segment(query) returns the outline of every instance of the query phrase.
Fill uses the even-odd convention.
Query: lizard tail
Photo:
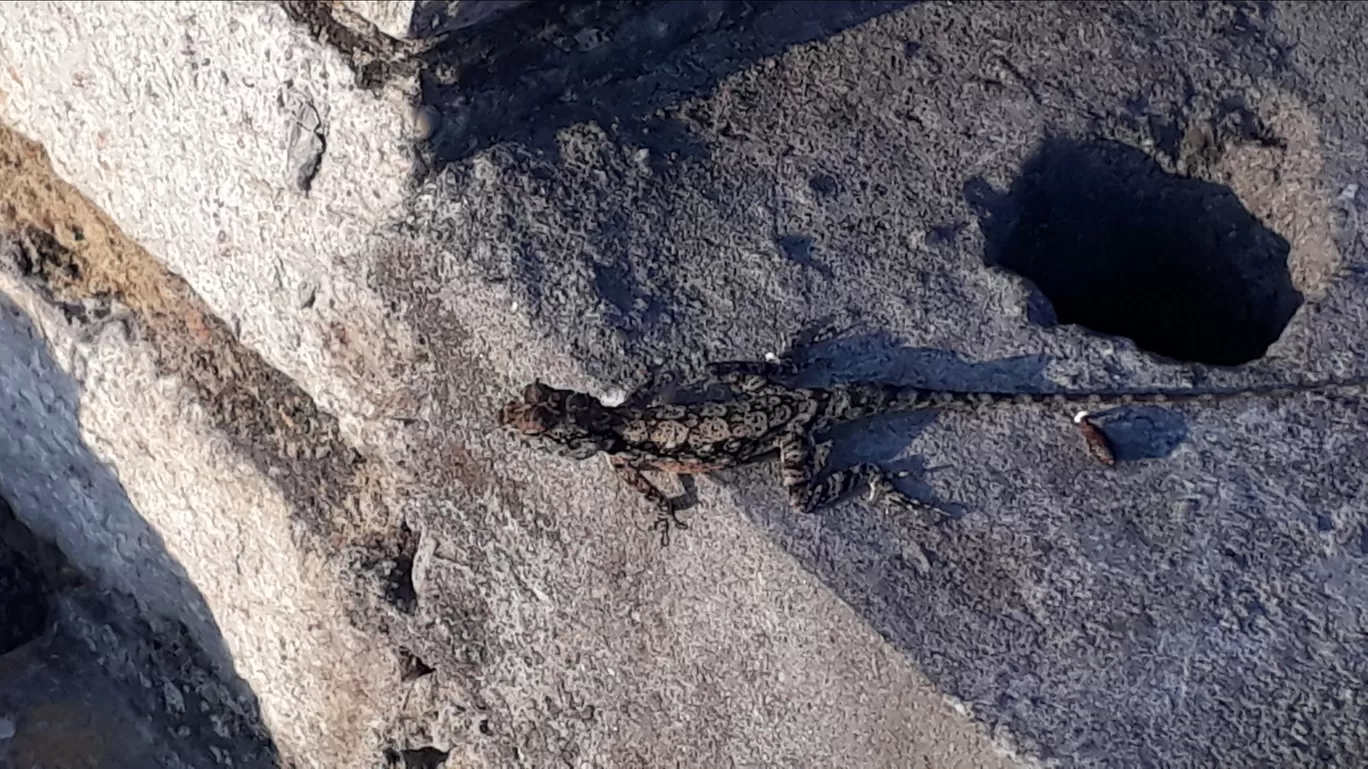
[[[907,388],[894,399],[894,408],[911,409],[930,407],[952,409],[979,409],[1012,404],[1076,404],[1093,405],[1112,404],[1116,405],[1200,402],[1215,402],[1247,397],[1285,396],[1299,393],[1362,390],[1368,383],[1368,378],[1356,377],[1305,383],[1285,383],[1194,391],[1190,389],[1157,389],[1125,391],[1062,391],[1042,393],[974,392]]]

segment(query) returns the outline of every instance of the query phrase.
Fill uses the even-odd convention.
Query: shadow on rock
[[[86,445],[79,426],[80,388],[52,358],[45,342],[21,308],[0,293],[0,356],[8,362],[0,379],[0,633],[0,717],[10,734],[0,741],[0,767],[84,765],[101,769],[130,766],[217,766],[216,756],[231,756],[236,767],[276,767],[279,755],[248,685],[234,673],[230,655],[205,600],[155,530],[142,519],[117,478]],[[10,508],[60,508],[44,515],[75,522],[66,536],[91,537],[110,550],[109,574],[81,574],[58,548],[47,543],[50,532],[33,532]],[[110,588],[110,583],[156,585],[163,600],[174,596],[184,603],[182,614],[200,623],[193,633],[180,618],[147,616],[137,597]]]
[[[1339,694],[1368,674],[1354,639],[1362,631],[1360,615],[1339,610],[1340,595],[1368,595],[1358,536],[1364,525],[1355,502],[1359,485],[1343,481],[1362,475],[1361,448],[1305,460],[1305,450],[1245,445],[1237,461],[1267,463],[1281,452],[1293,452],[1296,474],[1235,469],[1218,452],[1196,452],[1170,488],[1162,467],[1133,475],[1016,451],[994,454],[992,464],[953,468],[949,472],[991,478],[977,486],[993,513],[946,517],[884,510],[857,499],[802,517],[775,503],[773,468],[762,464],[736,472],[730,485],[742,509],[940,688],[965,703],[991,728],[1008,726],[1022,751],[1070,766],[1166,766],[1166,755],[1201,756],[1205,765],[1224,765],[1221,756],[1282,757],[1278,765],[1355,766],[1364,749],[1360,706]],[[900,348],[888,335],[879,333],[814,345],[800,379],[809,385],[864,377],[958,389],[1054,390],[1041,380],[1043,355],[975,365],[943,351]],[[1136,406],[1103,413],[1122,460],[1167,457],[1188,435],[1182,416],[1160,407]],[[856,437],[863,457],[879,461],[897,454],[930,420],[896,428],[885,418]],[[1315,702],[1313,718],[1290,713],[1283,703],[1305,696]],[[1305,512],[1312,500],[1335,515]],[[1313,414],[1300,417],[1315,425],[1331,416]],[[1211,720],[1213,706],[1226,715]],[[1343,552],[1331,540],[1350,543]]]
[[[958,391],[1016,393],[1048,393],[1062,390],[1043,376],[1051,360],[1046,355],[1026,355],[986,362],[967,362],[954,352],[940,349],[906,347],[887,332],[877,331],[814,344],[800,352],[805,367],[793,384],[801,386],[819,386],[842,381],[875,380],[917,387]],[[1179,411],[1151,405],[1127,405],[1093,412],[1120,462],[1162,458],[1170,456],[1188,437],[1187,421]],[[902,429],[893,431],[904,438],[895,446],[889,443],[881,456],[861,456],[858,461],[884,462],[904,449],[915,434]],[[929,413],[888,417],[904,428],[915,421],[919,432],[934,419]],[[866,419],[832,431],[837,439],[858,433],[868,442]]]
[[[720,80],[791,47],[826,38],[909,4],[911,0],[849,1],[811,3],[702,1],[535,3],[492,21],[458,33],[425,55],[421,99],[438,120],[430,144],[437,163],[456,161],[508,140],[551,151],[561,128],[581,122],[595,122],[619,135],[620,140],[661,155],[698,156],[706,152],[682,125],[650,117],[658,110],[712,90]]]
[[[1260,222],[1226,186],[1167,173],[1146,153],[1113,140],[1048,139],[1025,165],[1007,195],[998,195],[979,179],[965,185],[965,198],[977,209],[987,244],[984,263],[1012,271],[1029,280],[1047,298],[1050,309],[1033,302],[1031,317],[1041,323],[1077,324],[1100,333],[1131,338],[1144,350],[1176,360],[1221,365],[1240,365],[1263,356],[1303,303],[1288,270],[1289,243]]]
[[[1042,377],[1050,359],[1044,355],[1027,355],[983,363],[968,363],[956,353],[939,349],[902,346],[891,334],[881,331],[850,335],[810,344],[801,339],[811,339],[816,326],[805,330],[791,353],[801,369],[789,384],[800,387],[820,387],[855,381],[875,381],[927,389],[969,392],[1046,392],[1056,389]],[[900,489],[938,512],[937,523],[960,519],[972,511],[954,500],[936,499],[924,476],[935,470],[917,456],[903,456],[910,444],[937,418],[934,409],[882,415],[839,424],[818,438],[831,441],[830,465],[833,469],[871,462],[894,474],[908,474],[897,482]],[[769,483],[756,474],[768,471],[747,468],[717,473],[717,477],[737,489],[764,487]],[[763,510],[765,505],[749,501],[743,507],[749,510]],[[825,512],[815,519],[827,520]]]

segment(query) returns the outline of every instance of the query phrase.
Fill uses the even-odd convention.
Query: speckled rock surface
[[[139,767],[279,766],[279,757],[251,697],[227,683],[186,629],[164,622],[146,623],[128,595],[94,589],[65,558],[60,549],[29,532],[0,495],[0,659],[0,766],[9,769],[49,768],[54,769],[135,769]]]
[[[1365,140],[1363,11],[1351,3],[748,3],[543,4],[420,55],[416,80],[377,83],[268,5],[188,4],[189,14],[38,3],[13,12],[65,46],[0,35],[4,120],[46,146],[58,170],[144,248],[108,257],[12,200],[16,224],[51,230],[79,270],[31,269],[10,284],[32,316],[96,297],[129,309],[130,342],[194,419],[186,440],[140,447],[104,398],[85,429],[122,476],[135,507],[181,559],[214,619],[197,632],[228,647],[283,752],[305,765],[325,743],[335,766],[368,754],[420,765],[941,766],[1358,766],[1368,747],[1362,719],[1365,453],[1363,395],[1351,392],[1120,411],[1106,421],[1126,460],[1110,471],[1088,460],[1063,413],[1042,406],[882,420],[843,431],[836,459],[870,458],[916,471],[908,489],[952,511],[945,521],[885,515],[857,500],[808,519],[789,514],[770,465],[699,480],[691,530],[662,552],[645,529],[651,514],[600,462],[574,463],[531,452],[494,427],[493,409],[532,377],[612,396],[633,387],[650,367],[694,374],[708,358],[760,357],[824,316],[849,332],[815,351],[809,382],[864,375],[963,388],[1224,386],[1365,375]],[[218,435],[225,460],[263,491],[220,501],[201,520],[236,525],[210,549],[174,506],[151,507],[158,476],[136,469]],[[274,656],[246,618],[264,609],[290,651]],[[239,542],[255,546],[252,578],[224,579]],[[356,674],[336,700],[318,696],[330,668]],[[153,593],[177,580],[114,570]],[[294,690],[279,683],[299,667],[317,676]],[[255,499],[268,499],[265,528],[254,528]],[[309,605],[309,622],[290,623],[295,600]],[[45,520],[31,500],[20,517]]]
[[[509,105],[498,70],[467,72],[464,86],[426,91],[430,105],[460,104],[473,113],[437,147],[449,161],[412,199],[425,260],[399,268],[387,291],[416,305],[409,317],[438,347],[458,344],[441,303],[469,273],[506,288],[519,310],[571,352],[607,391],[630,388],[652,364],[695,373],[701,361],[775,352],[810,321],[832,314],[852,335],[821,350],[809,381],[866,375],[960,387],[1122,387],[1304,381],[1365,374],[1365,107],[1354,70],[1364,59],[1357,6],[1293,4],[913,4],[858,20],[872,5],[833,3],[817,8],[778,4],[724,20],[641,70],[599,79],[579,98]],[[1360,647],[1366,525],[1362,394],[1124,411],[1108,427],[1131,459],[1109,473],[1089,463],[1062,412],[1009,408],[988,417],[905,418],[848,434],[847,454],[924,468],[917,490],[959,512],[954,521],[886,520],[859,503],[807,520],[786,513],[772,467],[728,474],[703,488],[735,505],[976,718],[1063,766],[1354,766],[1368,749],[1360,691],[1368,665]],[[1050,319],[1069,312],[1130,331],[1153,349],[1241,368],[1179,363]],[[1048,136],[1079,139],[1083,149],[1051,155],[1055,170],[1034,182],[1018,178]],[[703,507],[680,549],[715,549],[730,519]],[[1035,270],[1038,285],[1057,291],[1053,308],[1034,288],[984,260]],[[437,525],[472,544],[486,528],[466,518]],[[540,457],[513,474],[590,472]],[[553,520],[571,527],[574,507],[558,504]],[[807,45],[789,44],[854,24],[849,30]],[[564,70],[563,53],[551,51],[545,73]],[[510,446],[499,440],[476,456],[503,456]],[[1183,172],[1212,184],[1199,188],[1168,175]],[[522,379],[547,372],[512,361]]]

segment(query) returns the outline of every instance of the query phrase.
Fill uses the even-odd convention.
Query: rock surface
[[[1363,375],[1368,315],[1362,22],[1357,4],[702,3],[539,4],[380,71],[324,46],[275,6],[188,3],[174,19],[146,5],[17,4],[0,9],[0,118],[50,152],[57,182],[32,144],[5,134],[16,183],[0,194],[0,223],[31,245],[2,275],[15,309],[10,357],[42,364],[4,372],[8,410],[0,485],[19,518],[103,588],[138,597],[148,615],[180,621],[226,680],[253,694],[281,759],[301,766],[547,766],[1009,766],[1354,766],[1368,750],[1363,714],[1366,410],[1357,392],[1122,410],[1106,422],[1126,461],[1111,471],[1088,460],[1063,413],[1044,407],[887,419],[844,432],[836,460],[870,458],[920,471],[909,489],[953,513],[943,521],[886,515],[858,500],[806,519],[788,513],[770,465],[699,480],[692,528],[662,552],[644,529],[651,513],[598,462],[578,464],[534,453],[494,428],[493,409],[531,378],[615,396],[658,367],[693,375],[707,359],[762,356],[826,316],[851,332],[815,351],[809,382],[864,376],[961,388],[1226,386]],[[64,485],[74,466],[93,476],[87,485]]]

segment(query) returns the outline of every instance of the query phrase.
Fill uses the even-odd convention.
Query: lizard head
[[[611,410],[591,395],[574,391],[555,388],[537,381],[524,388],[521,399],[509,401],[500,409],[498,422],[550,451],[575,459],[585,459],[599,452],[612,452],[621,442],[613,427],[615,420]]]

